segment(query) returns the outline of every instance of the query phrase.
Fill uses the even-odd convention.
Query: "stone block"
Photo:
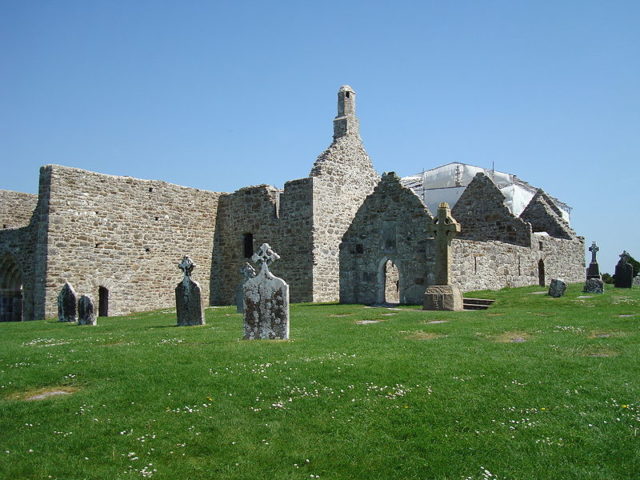
[[[593,293],[600,294],[604,293],[604,283],[601,279],[597,278],[588,278],[584,284],[583,293]]]
[[[424,299],[423,310],[430,310],[463,311],[463,302],[462,295],[458,287],[451,285],[434,285],[427,288],[424,295]]]
[[[549,292],[548,290],[548,295],[553,297],[558,298],[564,295],[566,291],[567,285],[563,280],[559,279],[552,279],[550,283]]]

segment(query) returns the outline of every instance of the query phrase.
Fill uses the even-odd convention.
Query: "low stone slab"
[[[585,283],[583,288],[583,292],[588,293],[600,294],[604,293],[604,283],[601,279],[597,278],[588,278]]]
[[[65,282],[57,298],[58,314],[58,318],[60,322],[77,322],[77,304],[78,300],[77,295],[70,283]]]
[[[553,297],[558,298],[564,295],[566,291],[567,285],[563,280],[557,279],[552,279],[550,283],[549,292],[548,290],[548,295]]]
[[[95,311],[94,303],[91,297],[87,295],[82,295],[78,302],[78,325],[97,325],[97,321]]]
[[[424,296],[423,310],[452,311],[463,311],[463,300],[461,292],[457,286],[449,285],[435,285],[427,287]]]

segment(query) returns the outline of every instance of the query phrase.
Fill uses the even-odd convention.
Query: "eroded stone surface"
[[[584,285],[583,292],[588,293],[593,293],[600,294],[604,293],[604,282],[599,278],[587,278],[587,279]]]
[[[615,268],[614,283],[615,288],[632,288],[633,282],[633,267],[628,261],[630,257],[626,251],[622,251],[624,252],[620,255],[620,259],[618,263]]]
[[[177,322],[178,326],[184,326],[205,325],[205,319],[202,304],[202,297],[200,285],[191,279],[191,272],[196,266],[188,256],[184,256],[181,262],[178,266],[184,271],[184,279],[179,283],[175,289],[176,302]]]
[[[551,297],[558,298],[564,295],[567,287],[567,284],[563,280],[557,279],[552,279],[550,285],[548,293]]]
[[[250,263],[246,262],[240,269],[240,273],[242,277],[241,281],[237,288],[236,295],[236,308],[237,313],[244,313],[244,292],[243,287],[247,280],[256,276],[255,270]]]
[[[69,282],[65,282],[57,298],[58,308],[58,319],[62,322],[77,322],[77,300],[78,302],[77,294]]]
[[[425,292],[423,310],[430,310],[463,311],[463,302],[462,295],[458,287],[451,285],[434,285],[427,288]]]
[[[285,281],[275,276],[269,271],[268,264],[280,258],[278,254],[272,250],[268,244],[264,243],[252,258],[254,262],[261,263],[260,272],[254,277],[247,280],[244,285],[244,340],[271,339],[280,339],[284,340],[289,338],[289,287]]]
[[[93,300],[90,296],[86,295],[82,295],[78,302],[78,325],[96,325],[97,323],[94,304]]]

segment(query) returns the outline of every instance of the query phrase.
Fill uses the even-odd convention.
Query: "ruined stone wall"
[[[250,256],[245,258],[245,235],[251,235],[253,251],[257,251],[260,245],[266,242],[282,257],[269,267],[273,274],[280,277],[290,285],[290,297],[292,302],[311,301],[313,289],[312,278],[312,225],[313,179],[308,178],[287,182],[283,191],[267,185],[243,188],[231,194],[225,195],[220,199],[214,246],[214,258],[212,272],[212,300],[214,304],[232,304],[235,300],[235,292],[242,279],[240,269],[246,261],[251,263]]]
[[[411,190],[402,186],[398,177],[394,173],[384,174],[374,191],[366,199],[358,211],[343,239],[340,249],[340,301],[344,303],[359,303],[372,304],[385,302],[385,263],[390,259],[399,270],[399,294],[401,303],[421,304],[425,288],[434,281],[434,249],[433,240],[427,230],[432,219],[428,210]]]
[[[2,290],[10,286],[4,277],[15,270],[19,271],[19,275],[22,286],[22,290],[23,320],[30,320],[34,319],[34,295],[35,263],[34,261],[36,244],[33,225],[21,228],[0,230],[0,296],[4,293]]]
[[[482,173],[478,173],[470,183],[452,209],[452,215],[461,225],[461,232],[457,238],[480,241],[488,241],[495,240],[516,245],[531,246],[531,226],[523,220],[514,216],[504,204],[505,199],[503,195],[491,179]]]
[[[209,278],[218,199],[222,194],[178,186],[160,181],[113,176],[60,166],[46,166],[41,170],[41,197],[46,194],[42,190],[49,188],[48,220],[39,224],[41,230],[48,224],[47,235],[39,234],[36,266],[46,269],[44,303],[44,316],[55,316],[57,294],[65,281],[69,281],[79,294],[90,294],[98,303],[100,285],[108,289],[109,314],[114,315],[175,306],[174,288],[183,276],[177,266],[183,255],[188,254],[197,265],[192,277],[202,285],[204,303],[208,304]]]
[[[452,240],[452,283],[463,291],[482,290],[492,290],[508,287],[518,287],[532,285],[538,285],[540,280],[539,271],[540,261],[544,262],[544,282],[547,286],[552,278],[560,278],[568,282],[580,282],[584,280],[584,244],[582,239],[566,240],[554,238],[547,235],[536,235],[534,244],[531,248],[495,241],[477,241],[457,239]]]
[[[4,190],[0,190],[0,231],[6,229],[13,229],[25,227],[29,224],[37,203],[38,198],[37,195]]]
[[[379,179],[363,146],[359,136],[354,134],[337,138],[327,150],[319,156],[310,174],[314,178],[313,223],[313,262],[313,281],[314,285],[313,302],[337,301],[340,295],[339,276],[339,260],[340,244],[356,213],[364,200],[373,190]]]

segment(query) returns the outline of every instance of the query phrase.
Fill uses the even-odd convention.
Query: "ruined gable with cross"
[[[458,287],[449,284],[451,277],[450,273],[451,263],[451,241],[461,230],[460,224],[451,216],[451,211],[447,202],[441,202],[438,208],[437,216],[433,219],[433,223],[429,225],[429,231],[434,235],[435,245],[435,278],[436,284],[428,287],[425,292],[423,310],[445,310],[456,311],[463,310],[463,304],[462,295]]]

